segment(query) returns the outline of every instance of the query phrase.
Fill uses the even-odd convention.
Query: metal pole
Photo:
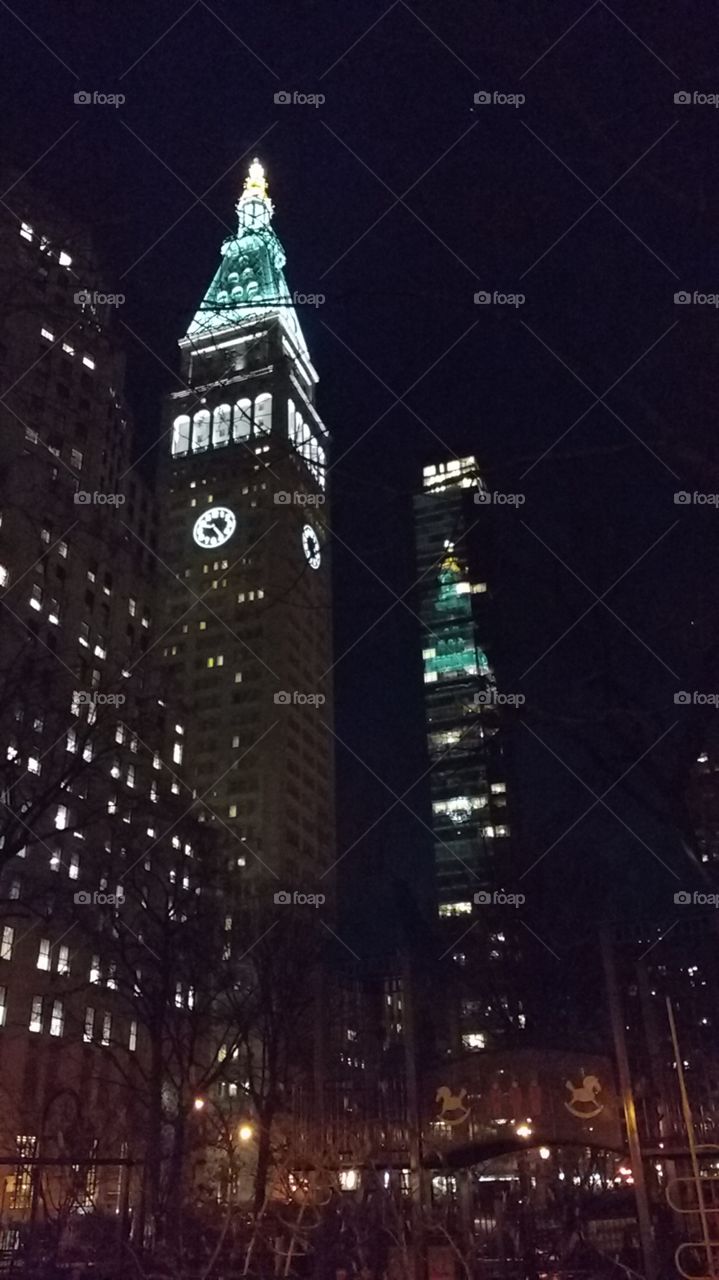
[[[666,1004],[674,1053],[683,1115],[688,1141],[693,1175],[696,1187],[697,1201],[709,1274],[714,1278],[716,1274],[713,1252],[711,1245],[706,1207],[697,1154],[692,1114],[686,1089],[683,1066],[678,1040],[671,998],[666,997]]]
[[[646,1280],[656,1280],[657,1271],[651,1220],[630,1072],[623,1015],[618,983],[612,940],[608,929],[602,928],[600,939],[609,1010],[620,1085],[633,1179],[641,1248],[643,1258]]]
[[[424,1183],[422,1163],[421,1122],[421,1108],[417,1067],[415,986],[409,952],[405,951],[403,958],[402,975],[402,990],[406,1072],[406,1096],[410,1175],[412,1235],[412,1255],[415,1280],[423,1280],[425,1267],[424,1250]]]

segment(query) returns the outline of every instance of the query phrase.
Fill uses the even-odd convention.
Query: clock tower
[[[315,373],[284,274],[285,254],[272,226],[273,210],[262,165],[253,161],[237,206],[238,230],[223,242],[219,267],[181,343],[183,389],[168,396],[165,413],[161,557],[173,575],[162,647],[170,684],[186,708],[183,774],[195,791],[197,814],[214,827],[225,847],[239,890],[249,877],[266,876],[268,890],[328,891],[320,877],[334,860],[331,603],[326,482],[328,435],[314,406]]]

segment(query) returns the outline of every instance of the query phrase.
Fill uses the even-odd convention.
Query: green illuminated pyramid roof
[[[302,353],[309,359],[306,346],[284,274],[285,252],[271,225],[274,207],[268,193],[264,167],[255,159],[250,166],[242,194],[237,204],[238,230],[222,242],[221,263],[187,331],[187,338],[192,341],[277,315]]]

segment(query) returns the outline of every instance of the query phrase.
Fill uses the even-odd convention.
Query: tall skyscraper
[[[294,886],[301,892],[329,866],[333,855],[333,741],[331,733],[331,605],[326,489],[328,434],[314,407],[315,373],[284,273],[285,254],[272,226],[273,210],[262,165],[254,160],[237,206],[238,230],[224,241],[218,269],[181,343],[183,388],[169,396],[166,408],[167,458],[159,499],[163,512],[162,557],[176,577],[169,595],[164,655],[188,707],[185,766],[199,797],[198,811],[226,840],[240,884],[253,872],[265,873],[276,890]]]
[[[487,536],[489,511],[474,501],[484,491],[474,456],[424,467],[423,489],[415,498],[417,564],[423,628],[424,693],[429,757],[435,876],[439,933],[455,965],[457,1000],[449,1038],[455,1048],[478,1049],[490,1046],[524,1022],[521,1008],[512,989],[517,935],[501,896],[508,889],[510,834],[506,769],[492,638],[491,560]]]

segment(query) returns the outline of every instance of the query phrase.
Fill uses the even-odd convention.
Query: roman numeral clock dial
[[[315,570],[319,569],[321,561],[321,549],[319,540],[315,531],[310,524],[306,524],[302,531],[302,545],[305,557],[310,567]]]
[[[236,528],[236,518],[234,514],[229,508],[221,506],[215,506],[202,513],[195,522],[193,529],[193,537],[196,544],[203,548],[217,548],[226,543],[232,536]]]

